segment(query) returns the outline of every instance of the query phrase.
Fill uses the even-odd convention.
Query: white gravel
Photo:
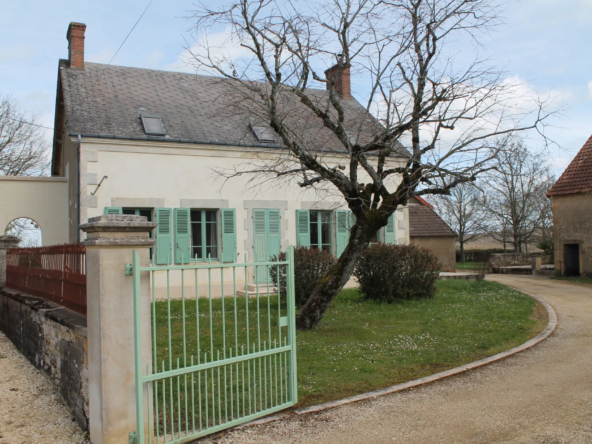
[[[536,295],[551,303],[558,315],[558,328],[551,337],[531,349],[502,361],[465,374],[445,379],[419,388],[381,397],[374,400],[356,403],[316,414],[297,416],[260,426],[245,428],[210,438],[213,442],[226,444],[301,443],[510,443],[533,444],[592,443],[592,287],[526,277],[500,276],[493,279]]]
[[[73,419],[61,398],[54,389],[49,379],[38,370],[17,350],[13,344],[4,334],[0,332],[0,444],[22,444],[26,443],[47,444],[51,443],[68,444],[82,444],[88,442],[87,438]]]

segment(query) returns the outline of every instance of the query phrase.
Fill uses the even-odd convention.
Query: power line
[[[115,53],[112,57],[107,65],[101,72],[99,76],[95,82],[85,95],[88,96],[98,82],[109,65],[110,66],[114,59],[134,30],[143,17],[154,0],[151,0],[134,25],[121,44]]]
[[[55,129],[53,128],[47,127],[42,125],[31,122],[30,122],[23,120],[16,119],[6,116],[1,117],[6,119],[14,121],[20,123],[28,124],[29,125],[36,126],[41,128],[48,129],[53,131]]]
[[[115,53],[110,60],[107,66],[110,66],[112,62],[130,36],[145,14],[153,2],[155,0],[151,0],[125,38]],[[46,126],[23,120],[15,119],[10,117],[4,116],[4,118],[20,123],[22,123],[54,131],[54,129]],[[106,68],[104,68],[95,82],[85,95],[86,96],[89,94],[101,78]]]

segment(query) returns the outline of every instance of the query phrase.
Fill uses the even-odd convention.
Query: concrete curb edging
[[[534,299],[543,305],[547,312],[549,321],[545,329],[535,337],[524,343],[511,349],[483,359],[458,367],[422,378],[398,384],[382,389],[377,390],[331,402],[304,408],[288,413],[283,413],[251,421],[234,428],[235,430],[247,427],[264,424],[280,420],[295,415],[301,415],[323,411],[335,408],[344,405],[356,402],[375,398],[381,396],[394,393],[430,383],[452,376],[457,375],[499,361],[516,354],[524,351],[536,345],[549,337],[555,330],[557,326],[557,315],[554,309],[545,301],[539,297],[511,286],[505,285]]]

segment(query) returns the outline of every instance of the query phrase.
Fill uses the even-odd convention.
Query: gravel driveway
[[[495,275],[489,279],[523,290],[541,297],[553,306],[558,316],[558,328],[552,336],[534,348],[489,366],[419,388],[384,396],[375,400],[352,404],[317,414],[308,415],[235,431],[212,440],[221,443],[493,443],[592,443],[592,287],[532,277]]]
[[[31,365],[4,334],[0,332],[0,444],[21,444],[28,443],[44,444],[48,443],[71,444],[86,443],[85,436],[72,418],[60,397],[55,391],[50,381],[41,372]]]

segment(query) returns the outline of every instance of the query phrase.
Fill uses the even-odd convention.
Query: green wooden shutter
[[[297,246],[306,247],[310,247],[310,214],[309,210],[296,210],[296,214]]]
[[[172,254],[172,208],[156,208],[156,221],[158,225],[156,229],[156,264],[161,265],[169,264],[172,260],[171,254]]]
[[[387,244],[396,244],[396,240],[395,219],[395,215],[393,212],[389,218],[386,226],[384,232],[385,230],[385,234],[384,243]]]
[[[273,256],[278,257],[280,253],[281,247],[281,240],[280,235],[281,231],[281,218],[279,210],[268,210],[268,244],[267,261]]]
[[[254,260],[260,262],[266,261],[267,247],[266,222],[266,211],[262,210],[254,209],[253,212],[254,236],[254,250],[255,256]]]
[[[236,244],[236,226],[235,209],[221,209],[222,221],[222,262],[236,262],[237,247]]]
[[[254,262],[264,262],[268,259],[267,255],[268,251],[267,240],[267,214],[266,210],[258,209],[253,209],[253,216],[254,238]],[[268,274],[267,267],[257,266],[255,278],[256,283],[266,283]]]
[[[190,218],[190,208],[174,208],[175,250],[175,262],[179,264],[184,263],[189,263],[191,259],[191,241]]]
[[[336,256],[340,257],[347,245],[349,241],[351,225],[352,217],[353,212],[345,210],[338,210],[335,212],[336,216]]]
[[[105,207],[104,210],[104,214],[107,215],[119,215],[123,214],[123,210],[122,207]]]

